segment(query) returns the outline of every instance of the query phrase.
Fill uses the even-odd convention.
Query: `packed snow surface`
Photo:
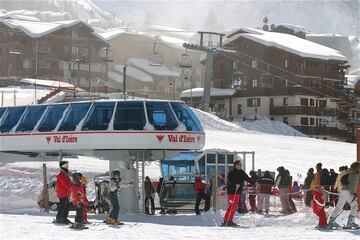
[[[50,223],[55,216],[54,212],[47,213],[41,212],[36,206],[37,198],[42,188],[42,162],[18,162],[16,163],[0,163],[0,230],[2,239],[137,239],[233,239],[241,236],[247,239],[267,239],[271,240],[286,239],[317,239],[352,240],[358,239],[359,231],[320,231],[313,229],[318,221],[311,209],[304,207],[303,203],[296,201],[298,212],[293,214],[284,216],[279,213],[279,199],[272,197],[271,202],[270,215],[265,215],[249,213],[241,215],[237,214],[233,220],[241,226],[237,228],[222,228],[218,226],[222,221],[223,211],[211,212],[197,216],[191,212],[181,212],[176,215],[120,215],[120,220],[126,223],[120,227],[111,227],[101,223],[105,216],[90,214],[89,220],[98,224],[89,226],[89,230],[79,231],[74,231],[65,226],[58,226]],[[352,164],[356,157],[356,144],[320,140],[304,137],[286,136],[250,131],[238,124],[224,121],[210,114],[197,111],[206,133],[206,144],[205,149],[214,148],[220,148],[232,151],[255,151],[255,169],[259,168],[274,171],[278,166],[282,165],[289,169],[294,179],[303,182],[307,169],[315,166],[317,162],[322,162],[324,167],[337,170],[339,166]],[[93,158],[81,157],[77,159],[69,159],[71,171],[80,171],[91,179],[96,175],[108,171],[108,161]],[[160,175],[159,166],[153,163],[145,168],[145,174],[156,180]],[[47,162],[49,176],[57,172],[58,166],[57,162]],[[88,184],[88,199],[94,199],[93,183]],[[339,218],[339,223],[344,224],[349,212],[344,212]],[[331,213],[334,208],[327,208],[326,213]],[[70,219],[74,220],[74,212],[70,212]],[[226,199],[222,200],[226,206]]]

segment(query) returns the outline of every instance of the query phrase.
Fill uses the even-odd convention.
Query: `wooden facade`
[[[68,82],[82,88],[86,88],[90,87],[90,82],[97,78],[106,80],[106,64],[103,60],[102,51],[107,45],[106,41],[93,34],[93,29],[80,21],[77,22],[67,27],[60,28],[47,34],[35,37],[17,28],[11,28],[2,22],[0,22],[0,50],[1,54],[0,63],[0,79],[15,80],[23,78],[33,78],[55,80]]]

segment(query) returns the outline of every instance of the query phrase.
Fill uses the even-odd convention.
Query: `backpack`
[[[350,184],[349,183],[348,179],[349,173],[344,174],[341,178],[340,181],[343,186],[346,185]]]

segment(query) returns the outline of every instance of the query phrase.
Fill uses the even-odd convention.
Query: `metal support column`
[[[212,72],[213,62],[213,54],[211,51],[207,51],[206,66],[205,79],[204,86],[204,90],[202,102],[202,107],[203,111],[208,112],[209,112],[210,98],[210,92],[212,76],[213,70]]]

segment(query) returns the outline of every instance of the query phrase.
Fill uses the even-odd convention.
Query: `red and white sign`
[[[47,136],[45,137],[48,144],[53,143],[59,144],[60,143],[76,143],[78,142],[78,138],[77,136],[67,135],[57,135],[52,136]]]

